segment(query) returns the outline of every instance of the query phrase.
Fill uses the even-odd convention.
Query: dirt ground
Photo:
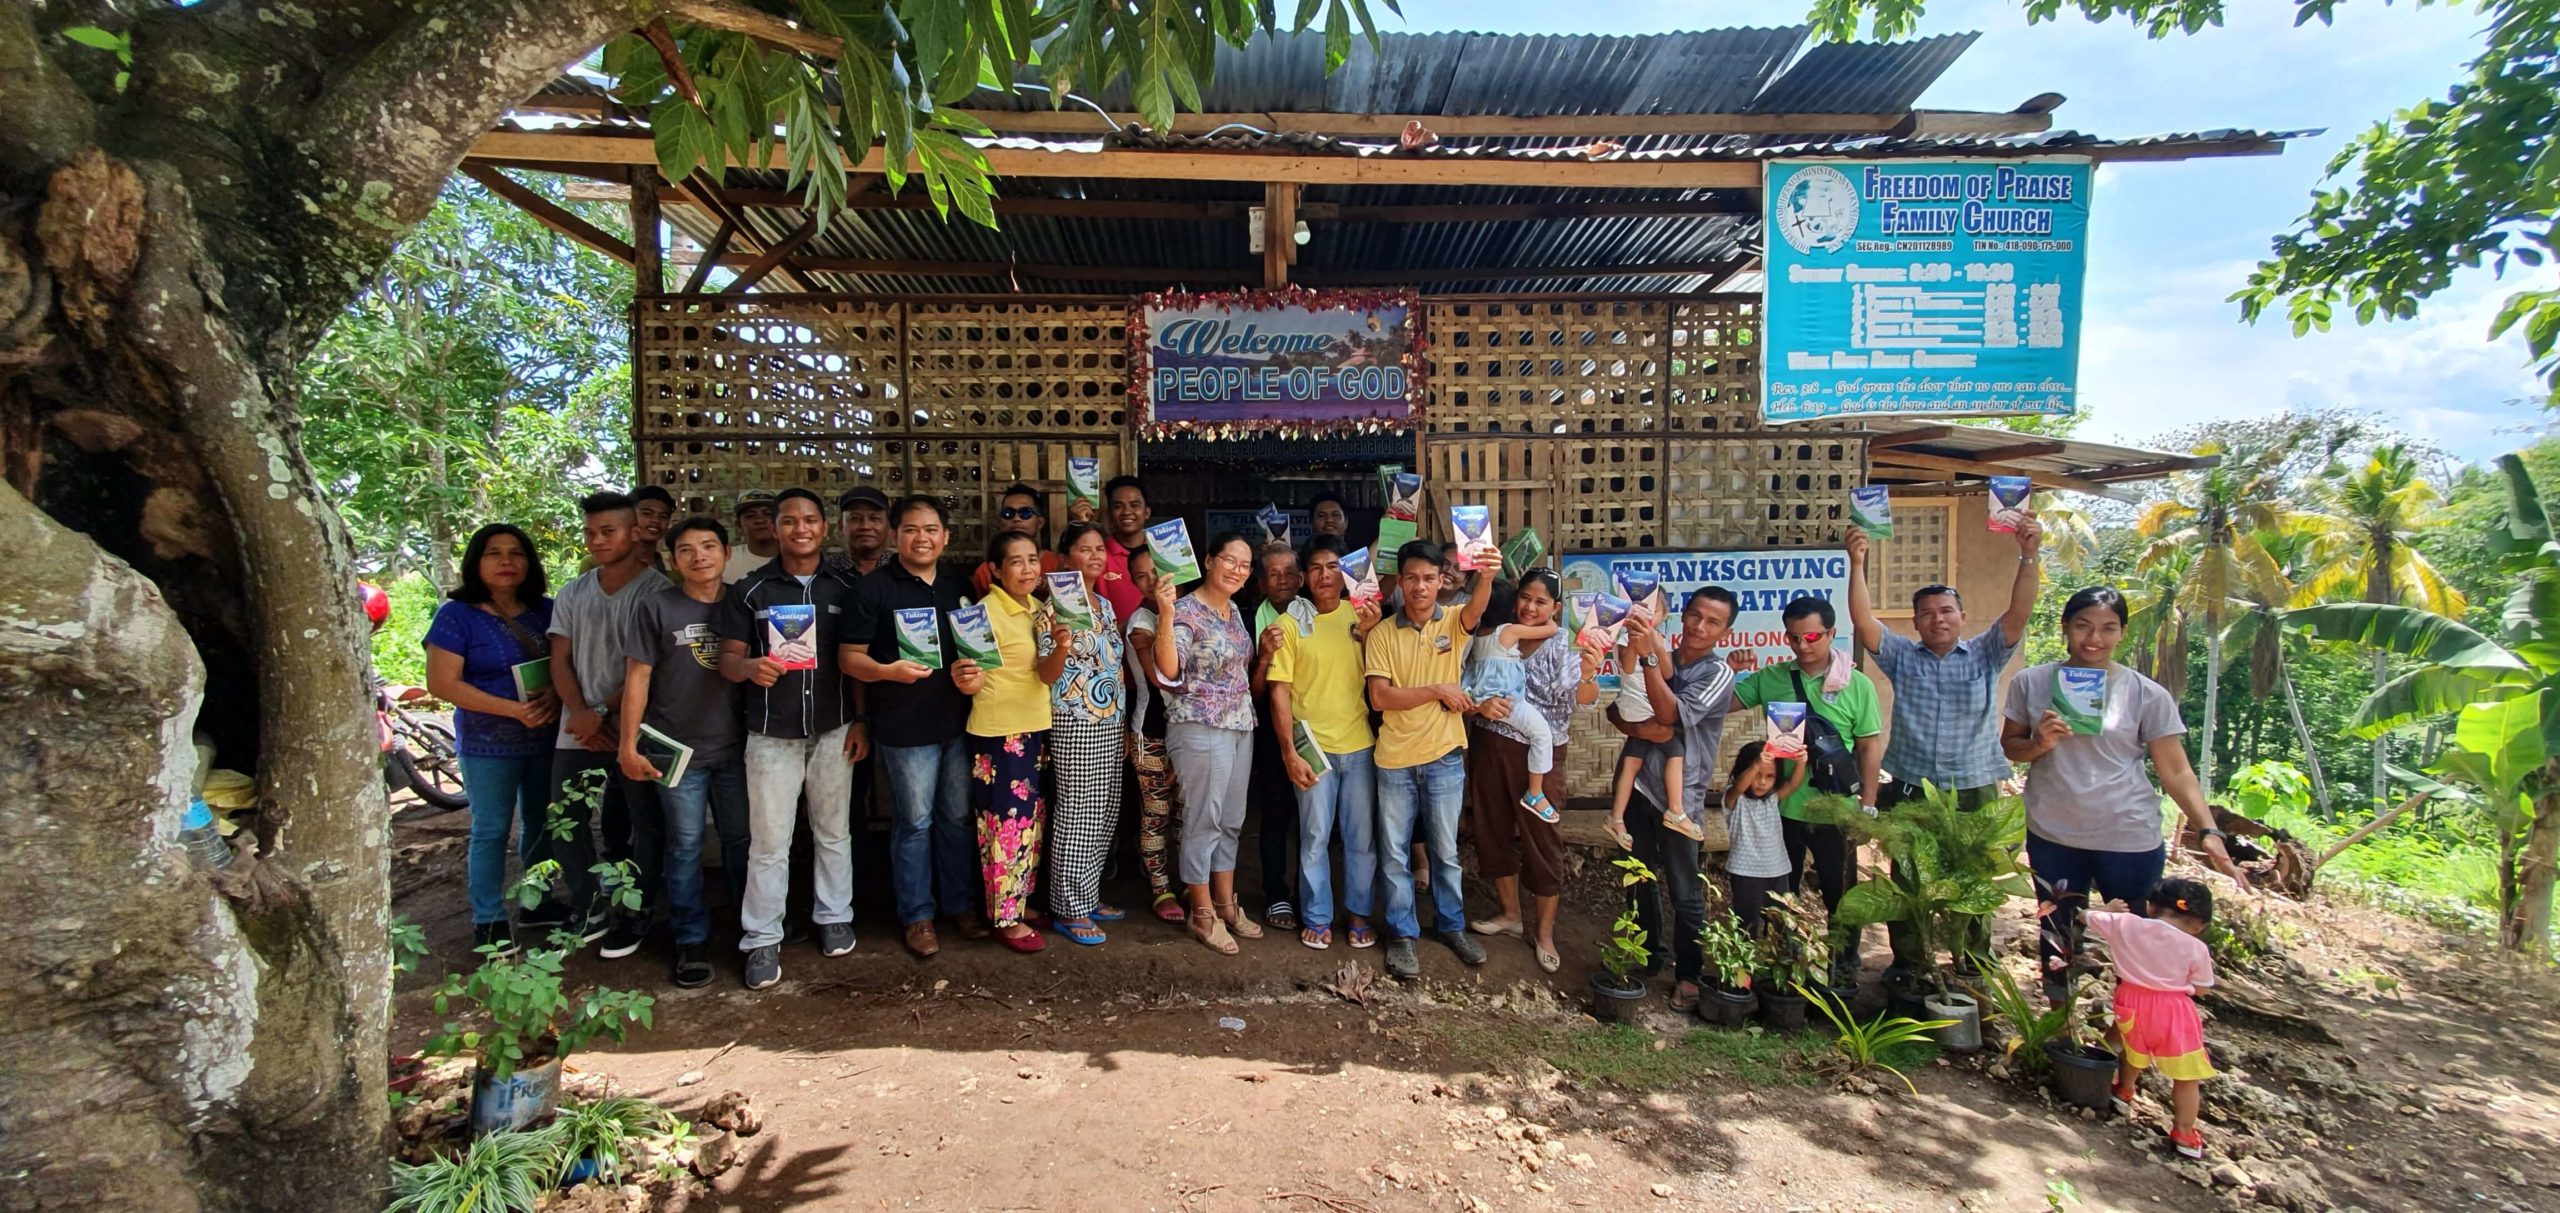
[[[1924,1210],[2560,1210],[2560,1045],[2550,977],[2501,966],[2471,942],[2358,905],[2264,901],[2282,954],[2230,982],[2235,998],[2207,1027],[2226,1078],[2208,1085],[2209,1163],[2187,1164],[2166,1149],[2161,1092],[2130,1122],[2057,1112],[2039,1092],[1991,1076],[1992,1056],[1942,1057],[1915,1068],[1916,1097],[1887,1075],[1842,1081],[1816,1033],[1794,1038],[1699,1027],[1655,997],[1638,1029],[1602,1029],[1578,1008],[1604,894],[1595,875],[1568,897],[1562,974],[1541,975],[1518,940],[1489,940],[1492,962],[1471,971],[1427,941],[1424,981],[1402,987],[1382,976],[1377,951],[1311,951],[1276,933],[1224,959],[1143,914],[1121,923],[1103,948],[1078,949],[1057,936],[1034,958],[946,936],[942,956],[920,963],[898,947],[877,887],[857,895],[858,950],[830,961],[805,943],[785,947],[783,984],[752,994],[737,983],[733,936],[715,936],[723,970],[708,989],[673,990],[663,940],[626,961],[573,960],[575,979],[654,993],[656,1028],[579,1054],[572,1066],[689,1115],[723,1091],[745,1091],[766,1118],[735,1166],[706,1188],[651,1193],[665,1209],[1372,1211],[1684,1207],[1800,1213]],[[470,961],[461,876],[462,813],[424,816],[401,814],[394,886],[400,910],[425,925],[437,954],[401,985],[394,1053],[420,1047],[437,1023],[423,991],[435,973]],[[2002,926],[2008,946],[2024,946],[2024,912]],[[1870,933],[1868,1003],[1883,940]],[[1135,898],[1126,870],[1105,894]]]

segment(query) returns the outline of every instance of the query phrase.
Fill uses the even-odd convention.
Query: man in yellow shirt
[[[1282,767],[1296,791],[1299,824],[1297,843],[1302,944],[1319,951],[1331,946],[1332,895],[1330,844],[1337,827],[1344,842],[1343,904],[1350,916],[1349,939],[1354,949],[1374,946],[1371,922],[1377,873],[1374,746],[1364,691],[1364,640],[1380,619],[1374,602],[1346,602],[1340,562],[1345,546],[1339,535],[1317,535],[1302,556],[1305,595],[1315,610],[1312,630],[1302,634],[1293,619],[1278,622],[1281,638],[1267,668],[1271,726],[1278,739]],[[1320,773],[1295,735],[1302,722],[1323,769]]]
[[[1387,889],[1384,912],[1388,933],[1385,966],[1390,975],[1409,979],[1420,975],[1414,941],[1420,935],[1412,871],[1403,863],[1419,827],[1430,861],[1436,933],[1468,965],[1483,964],[1486,953],[1465,931],[1461,872],[1456,853],[1456,832],[1463,804],[1465,717],[1477,709],[1459,685],[1467,648],[1491,594],[1495,561],[1477,559],[1467,603],[1452,607],[1439,604],[1448,558],[1437,544],[1417,539],[1398,550],[1398,580],[1404,604],[1394,619],[1371,630],[1365,643],[1365,675],[1370,705],[1383,715],[1375,750],[1381,866]]]

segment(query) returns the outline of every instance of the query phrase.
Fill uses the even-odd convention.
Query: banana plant
[[[2361,706],[2348,732],[2369,739],[2408,724],[2454,713],[2454,743],[2428,771],[2481,789],[2496,813],[2501,843],[2500,878],[2501,945],[2539,955],[2548,947],[2555,861],[2560,861],[2560,543],[2555,541],[2538,491],[2520,457],[2511,453],[2497,461],[2507,492],[2507,508],[2491,531],[2489,547],[2500,571],[2514,578],[2495,640],[2451,618],[2412,606],[2361,603],[2324,605],[2288,611],[2284,622],[2323,640],[2356,643],[2408,659],[2412,666],[2377,689]]]
[[[1874,840],[1891,860],[1889,867],[1868,870],[1841,900],[1835,917],[1846,928],[1899,921],[1909,924],[1923,950],[1921,980],[1941,995],[1949,988],[1940,954],[1964,948],[1966,927],[1973,920],[1996,912],[2009,898],[2033,896],[2032,881],[2016,856],[2025,839],[2025,808],[2020,798],[2002,796],[1968,812],[1960,807],[1956,790],[1925,787],[1923,795],[1869,817],[1861,810],[1829,814],[1863,840]]]

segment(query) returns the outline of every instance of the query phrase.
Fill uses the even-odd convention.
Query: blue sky
[[[2095,193],[2082,360],[2083,437],[2138,443],[2196,421],[2333,405],[2368,411],[2461,459],[2478,460],[2515,447],[2547,423],[2519,341],[2487,342],[2489,318],[2516,283],[2471,271],[2425,305],[2418,320],[2293,338],[2281,318],[2243,327],[2227,299],[2277,233],[2288,228],[2345,138],[2403,105],[2442,93],[2477,46],[2480,18],[2468,10],[2347,0],[2332,27],[2292,28],[2290,4],[2235,0],[2227,27],[2155,43],[2121,22],[2098,27],[2075,17],[2031,28],[2014,2],[1933,2],[1920,34],[1981,30],[1983,37],[1920,102],[1927,108],[2006,110],[2045,90],[2066,95],[2056,126],[2113,136],[2232,127],[2263,129],[2328,128],[2324,136],[2295,142],[2284,156],[2104,166]],[[1632,33],[1801,22],[1807,5],[1784,3],[1675,3],[1652,0],[1562,5],[1549,0],[1404,0],[1404,29],[1542,33]]]

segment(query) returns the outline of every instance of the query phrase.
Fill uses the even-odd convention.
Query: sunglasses
[[[1795,641],[1808,644],[1819,643],[1829,634],[1824,631],[1815,631],[1815,632],[1791,634],[1790,638]]]
[[[1027,520],[1039,517],[1040,513],[1037,509],[1025,507],[1002,507],[999,512],[1000,518],[1006,520]]]

